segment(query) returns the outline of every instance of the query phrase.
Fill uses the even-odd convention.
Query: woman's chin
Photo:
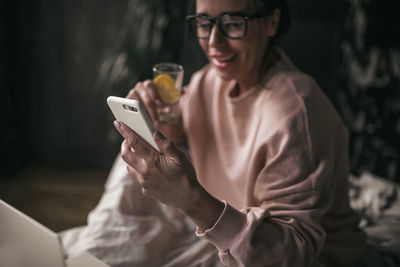
[[[221,79],[226,81],[235,79],[236,77],[237,79],[237,74],[234,70],[234,68],[222,68],[217,66],[213,64],[212,65],[214,69],[215,69],[217,74]]]

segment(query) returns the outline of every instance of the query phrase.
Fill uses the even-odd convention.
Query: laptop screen
[[[21,212],[1,200],[0,201],[0,267],[7,266],[21,266],[64,267],[64,255],[59,237],[58,235]]]

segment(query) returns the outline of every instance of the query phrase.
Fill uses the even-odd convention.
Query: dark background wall
[[[121,1],[103,1],[100,6],[93,1],[39,1],[2,1],[2,51],[2,84],[1,117],[2,121],[1,132],[2,155],[4,167],[12,174],[27,162],[34,162],[72,166],[81,165],[97,166],[109,163],[111,153],[115,154],[115,150],[107,140],[108,130],[107,112],[104,103],[106,92],[94,87],[98,74],[98,65],[105,50],[113,44],[113,40],[122,23],[120,14],[124,12],[126,4]]]
[[[73,168],[79,167],[108,169],[119,149],[120,138],[112,127],[112,117],[105,103],[107,95],[125,95],[137,81],[150,77],[152,65],[157,62],[170,60],[184,64],[187,82],[191,73],[205,63],[204,57],[199,52],[197,42],[188,35],[182,21],[187,10],[188,0],[101,0],[72,1],[60,0],[17,0],[13,1],[2,1],[0,5],[0,126],[1,171],[0,176],[11,177],[28,164],[40,164]],[[313,75],[344,117],[351,134],[351,146],[352,172],[356,173],[366,169],[399,182],[399,143],[400,123],[398,118],[400,106],[399,93],[399,49],[394,37],[398,28],[390,26],[397,23],[388,21],[385,17],[385,6],[394,9],[395,2],[343,0],[289,0],[293,18],[292,28],[280,43],[299,67]],[[372,49],[379,52],[381,63],[373,66],[379,75],[369,77],[373,82],[369,84],[356,83],[358,75],[354,70],[354,64],[366,66]],[[364,25],[368,33],[359,37],[358,44],[353,35],[360,27],[360,14],[364,14],[365,21],[374,21]],[[389,30],[384,43],[372,42],[383,37],[374,25],[380,21],[381,28]],[[390,82],[379,86],[384,90],[377,90],[376,81],[383,75],[389,75]],[[375,113],[368,115],[371,105],[377,107]],[[378,126],[379,130],[371,131],[370,125]],[[364,116],[364,121],[358,124],[360,116]],[[360,48],[359,43],[368,44]],[[391,108],[387,109],[388,100]]]
[[[32,1],[1,1],[0,27],[1,87],[0,113],[1,125],[0,141],[1,149],[1,175],[11,176],[29,163],[69,167],[109,168],[119,149],[120,138],[112,127],[112,118],[105,101],[108,95],[125,95],[136,81],[150,77],[151,67],[155,62],[163,60],[177,60],[182,43],[181,26],[174,22],[182,19],[185,8],[182,1],[143,1],[113,0],[95,1],[36,0]],[[176,37],[167,39],[163,35]]]
[[[400,10],[400,1],[394,0],[386,0],[382,1],[374,0],[351,0],[346,3],[347,12],[344,22],[344,30],[341,45],[342,60],[339,70],[339,83],[336,92],[337,99],[336,103],[349,129],[351,140],[350,152],[352,172],[357,173],[364,171],[369,171],[394,181],[400,182],[400,144],[399,140],[400,134],[400,23],[398,23],[398,10]]]

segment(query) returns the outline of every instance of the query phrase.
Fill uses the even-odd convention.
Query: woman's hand
[[[194,169],[184,153],[177,148],[171,141],[167,139],[158,131],[154,134],[154,138],[163,153],[159,153],[137,135],[123,123],[118,122],[116,126],[121,135],[125,138],[121,147],[121,155],[124,161],[128,164],[127,168],[129,173],[134,176],[142,187],[142,191],[144,195],[154,198],[161,202],[178,208],[182,210],[187,210],[191,204],[191,200],[196,200],[195,196],[201,187],[197,180]]]
[[[128,172],[137,179],[138,183],[142,186],[142,191],[144,195],[151,197],[163,203],[177,208],[189,216],[199,227],[199,229],[208,229],[214,224],[224,208],[224,204],[207,193],[197,180],[194,168],[184,153],[175,146],[172,141],[164,137],[158,130],[153,136],[162,153],[158,152],[136,134],[131,129],[121,122],[115,121],[114,124],[118,131],[125,139],[121,146],[121,155],[123,159],[127,164]]]
[[[186,146],[186,137],[183,128],[181,120],[175,124],[163,124],[159,123],[159,119],[157,109],[164,106],[158,95],[156,91],[155,85],[152,80],[147,80],[143,82],[138,82],[134,88],[130,90],[126,98],[138,100],[143,104],[153,123],[153,127],[157,130],[161,132],[175,143],[182,146]]]
[[[162,104],[156,92],[155,86],[152,80],[147,80],[143,82],[138,82],[133,89],[131,89],[126,98],[139,100],[143,104],[147,111],[154,125],[157,126],[158,124],[158,120],[157,107],[162,106]]]

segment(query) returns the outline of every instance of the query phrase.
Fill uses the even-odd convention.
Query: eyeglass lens
[[[246,32],[246,20],[240,16],[224,15],[216,18],[216,22],[219,28],[223,34],[231,38],[240,38],[244,36]],[[197,36],[200,38],[208,38],[210,34],[211,29],[214,24],[213,20],[210,18],[205,16],[196,17],[196,24]]]

